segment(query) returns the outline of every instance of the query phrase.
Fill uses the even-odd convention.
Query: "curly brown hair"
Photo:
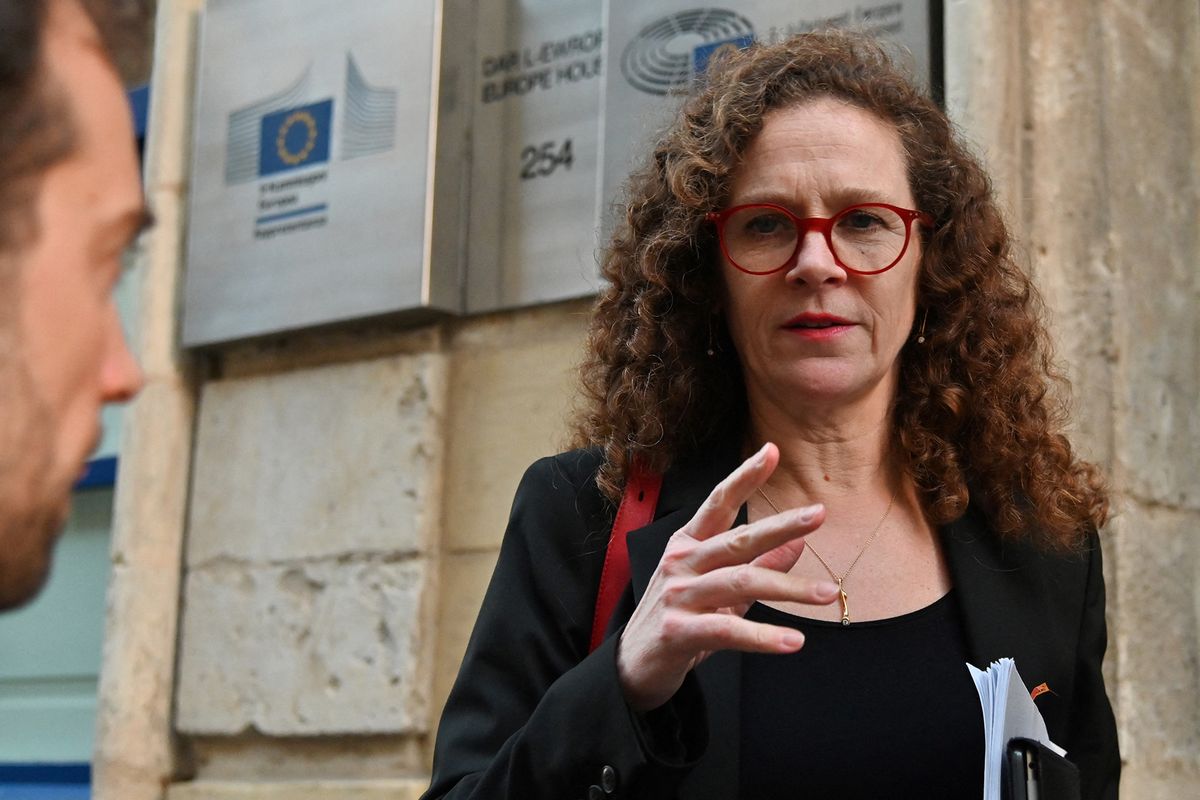
[[[973,495],[1001,537],[1027,536],[1050,548],[1071,548],[1106,521],[1109,506],[1098,468],[1076,457],[1064,433],[1066,410],[1051,385],[1064,382],[1053,367],[1040,296],[1012,254],[1009,234],[983,168],[957,137],[945,113],[909,80],[882,44],[866,34],[830,31],[803,34],[775,44],[752,46],[713,65],[642,168],[629,181],[623,219],[605,255],[601,271],[608,282],[594,307],[587,356],[581,370],[584,404],[575,422],[577,444],[600,447],[604,458],[597,484],[616,503],[633,459],[660,473],[679,460],[699,456],[715,437],[746,434],[747,408],[741,368],[716,305],[721,295],[715,234],[703,215],[726,205],[731,178],[768,112],[823,97],[836,97],[873,113],[896,127],[906,153],[908,178],[918,207],[935,220],[924,234],[917,316],[926,320],[926,342],[907,342],[901,353],[900,387],[892,409],[893,451],[918,489],[926,516],[937,525],[961,517]]]

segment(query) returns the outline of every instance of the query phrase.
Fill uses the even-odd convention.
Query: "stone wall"
[[[1200,560],[1200,400],[1200,240],[1196,225],[1200,210],[1200,63],[1200,5],[1181,1],[1029,0],[1014,3],[949,1],[946,5],[950,107],[991,164],[1052,315],[1061,362],[1074,387],[1077,446],[1108,471],[1113,491],[1113,519],[1104,534],[1110,641],[1105,673],[1117,715],[1124,763],[1123,798],[1189,797],[1200,791]]]
[[[176,352],[176,291],[181,259],[196,0],[160,2],[147,186],[159,220],[137,272],[143,318],[136,339],[149,385],[130,413],[123,447],[95,779],[101,800],[265,798],[416,798],[427,781],[432,735],[491,571],[511,496],[524,467],[538,456],[561,448],[586,317],[586,301],[403,329],[388,325],[306,334],[202,357]],[[1075,386],[1076,443],[1111,474],[1117,513],[1105,534],[1110,624],[1109,683],[1122,735],[1125,798],[1190,797],[1200,785],[1200,496],[1200,329],[1198,159],[1200,6],[1180,0],[946,0],[947,106],[989,164],[1052,314],[1061,362]]]
[[[186,743],[176,768],[193,780],[171,787],[172,798],[258,797],[264,774],[280,783],[270,791],[301,792],[303,797],[402,797],[421,793],[428,770],[430,741],[489,578],[511,498],[524,467],[542,454],[563,447],[565,418],[586,321],[586,302],[513,314],[482,317],[411,331],[382,326],[338,334],[304,334],[262,346],[246,346],[209,361],[212,377],[200,386],[186,543],[174,726]]]

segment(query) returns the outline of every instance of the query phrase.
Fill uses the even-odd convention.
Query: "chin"
[[[826,376],[816,377],[807,376],[794,382],[797,394],[807,401],[825,403],[849,403],[862,396],[863,391],[861,386],[853,383]]]
[[[823,403],[854,404],[883,393],[890,397],[893,387],[888,375],[865,375],[862,371],[831,363],[806,365],[809,369],[801,369],[791,375],[789,381],[796,389],[797,393],[808,401]]]
[[[0,419],[0,490],[0,609],[18,607],[36,596],[48,577],[55,544],[69,514],[72,488],[78,472],[70,474],[56,460],[56,427],[49,411],[40,400],[20,362],[13,371],[0,369],[0,378],[12,392],[9,402]]]
[[[71,506],[71,488],[73,481],[64,485],[47,479],[43,484],[41,493],[33,497],[26,496],[24,504],[12,503],[0,507],[0,610],[16,608],[32,600],[44,586],[50,573],[55,545],[67,522]]]
[[[43,588],[50,574],[54,545],[62,528],[65,517],[61,513],[23,520],[9,518],[0,522],[0,541],[16,544],[6,548],[4,553],[0,555],[0,611],[17,608],[31,601]]]

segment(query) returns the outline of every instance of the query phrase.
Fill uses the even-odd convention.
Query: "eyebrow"
[[[120,245],[122,250],[128,250],[141,234],[153,226],[156,221],[152,212],[147,206],[143,205],[123,213],[112,221],[104,225],[97,232],[97,241],[104,241],[115,242],[114,236],[120,234]]]
[[[879,190],[860,187],[840,187],[827,192],[821,192],[817,200],[826,201],[841,208],[862,203],[895,202]],[[773,189],[768,189],[764,191],[752,190],[737,199],[737,204],[747,204],[768,203],[790,208],[794,206],[795,198]]]
[[[860,187],[844,187],[834,192],[833,196],[844,202],[845,205],[852,205],[858,203],[885,202],[895,202],[897,198],[891,197],[877,189]]]

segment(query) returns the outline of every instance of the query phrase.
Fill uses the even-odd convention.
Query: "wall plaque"
[[[530,304],[589,294],[596,290],[595,226],[600,79],[604,64],[605,37],[601,25],[602,0],[509,0],[479,4],[474,72],[475,91],[472,128],[472,169],[467,310],[478,311]]]
[[[198,72],[183,334],[184,345],[202,345],[382,314],[458,311],[461,306],[459,254],[454,244],[463,227],[452,174],[464,161],[453,132],[462,104],[441,76],[454,73],[454,47],[442,47],[442,37],[457,13],[451,2],[387,0],[350,4],[329,0],[209,0],[203,13]],[[433,181],[440,138],[452,155]]]

